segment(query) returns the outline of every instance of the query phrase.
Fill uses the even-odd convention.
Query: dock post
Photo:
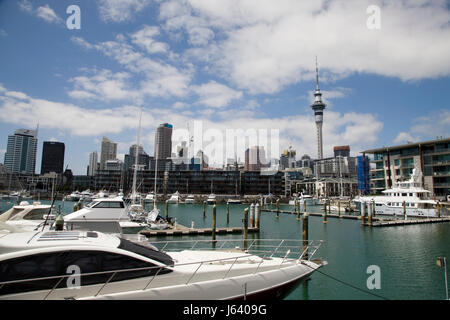
[[[215,241],[216,239],[216,204],[214,204],[213,207],[213,212],[212,229],[212,240]]]
[[[362,202],[361,213],[361,224],[363,227],[365,222],[366,208],[366,203],[364,202]],[[368,202],[368,208],[370,211],[370,202]]]
[[[437,217],[440,218],[440,213],[441,205],[438,200],[436,207],[437,211]]]
[[[300,204],[300,200],[299,202],[296,198],[295,202],[297,214],[297,221],[301,220],[300,219],[300,210],[301,212],[300,207],[301,209]]]
[[[226,222],[228,226],[229,222],[229,204],[227,201],[226,208],[226,213],[227,211],[226,218]]]
[[[308,255],[307,251],[308,247],[308,214],[305,212],[303,216],[302,235],[302,245],[303,259],[306,260],[308,259]]]
[[[244,240],[244,250],[247,250],[247,246],[248,230],[248,218],[249,208],[245,208],[244,213],[243,226],[244,230],[243,234]]]
[[[340,209],[341,205],[340,200],[338,200],[338,217],[341,218]]]
[[[372,221],[374,209],[374,202],[372,202],[371,210],[369,210],[368,217],[368,223],[371,227],[372,225]]]
[[[260,210],[261,206],[257,203],[256,202],[255,209],[255,226],[259,231],[260,225]]]
[[[329,200],[328,203],[328,214],[331,214],[331,200]]]
[[[375,206],[375,201],[373,198],[372,203],[372,217],[375,217],[375,210],[376,204]]]
[[[406,206],[406,202],[404,200],[402,205],[403,207],[404,220],[407,220]]]
[[[307,210],[307,205],[306,200],[303,200],[304,208],[304,212],[308,211]]]
[[[165,207],[165,217],[167,221],[168,218],[168,200],[166,200]]]
[[[206,218],[206,201],[204,201],[203,204],[203,218]]]
[[[276,217],[278,220],[279,216],[279,210],[280,212],[279,205],[279,199],[277,199],[276,202]]]
[[[323,207],[324,213],[326,213],[327,207],[327,201],[325,198],[324,203],[324,209]]]
[[[254,222],[255,210],[255,206],[253,202],[250,206],[250,227],[253,228],[254,226]]]

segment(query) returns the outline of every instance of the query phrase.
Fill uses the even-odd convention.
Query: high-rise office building
[[[107,160],[116,160],[117,154],[117,143],[115,143],[109,139],[105,137],[104,136],[102,142],[101,146],[100,165],[100,170],[104,170],[105,164]]]
[[[60,142],[49,141],[45,141],[43,144],[42,158],[41,165],[41,174],[53,172],[60,174],[64,173],[63,172],[65,147],[64,143]]]
[[[155,158],[160,159],[166,159],[171,157],[172,143],[172,135],[173,125],[165,123],[159,126],[156,130],[155,137]]]
[[[98,156],[97,151],[94,151],[90,153],[89,157],[88,176],[95,176],[97,172],[98,162]]]
[[[245,151],[245,157],[244,170],[247,171],[258,171],[267,164],[265,155],[265,151],[263,146],[253,146]]]
[[[316,89],[314,94],[315,100],[311,107],[314,111],[317,134],[318,158],[319,160],[323,158],[323,146],[322,133],[323,115],[323,111],[327,105],[322,102],[321,94],[319,86],[319,76],[318,72],[317,59],[316,60]]]
[[[138,153],[138,159],[137,163],[138,167],[138,170],[149,170],[150,156],[146,153],[141,145],[140,144],[138,148],[136,144],[133,144],[129,149],[129,154],[124,155],[124,165],[126,170],[131,169],[133,169],[136,163],[136,150]]]
[[[8,171],[12,173],[22,173],[35,174],[35,168],[37,148],[37,130],[20,129],[15,131],[14,135],[9,135],[8,137],[7,150],[4,159],[4,163]]]

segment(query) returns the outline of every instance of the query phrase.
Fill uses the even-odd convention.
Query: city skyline
[[[60,141],[66,144],[65,164],[76,174],[85,174],[91,151],[100,149],[101,137],[105,136],[118,143],[117,156],[122,159],[136,139],[139,109],[143,109],[141,143],[149,155],[154,154],[154,133],[160,123],[171,123],[176,128],[186,128],[193,119],[202,121],[205,128],[231,129],[280,129],[279,155],[288,145],[297,150],[298,159],[305,153],[316,158],[317,148],[314,115],[309,107],[314,100],[316,55],[320,65],[320,89],[327,107],[323,123],[323,157],[332,156],[334,146],[350,145],[353,156],[366,149],[449,136],[450,113],[447,105],[450,98],[450,50],[442,40],[450,33],[448,22],[449,8],[446,2],[400,4],[396,6],[375,1],[315,1],[299,3],[287,0],[276,3],[261,0],[257,5],[249,1],[234,2],[235,10],[220,1],[159,1],[136,0],[141,6],[124,5],[118,9],[114,2],[106,1],[95,4],[85,1],[77,1],[81,11],[81,29],[69,30],[66,25],[68,1],[37,1],[1,2],[0,7],[0,42],[2,46],[0,65],[0,160],[4,159],[8,135],[20,128],[39,128],[36,168],[41,168],[42,141]],[[366,24],[369,16],[366,10],[372,3],[381,9],[381,29],[369,29]],[[172,141],[172,153],[180,142]],[[244,159],[244,148],[236,158]]]

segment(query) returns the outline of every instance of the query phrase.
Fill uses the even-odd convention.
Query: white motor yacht
[[[416,217],[438,217],[438,208],[437,210],[438,201],[429,198],[428,195],[430,192],[422,187],[422,173],[414,168],[410,178],[408,181],[396,182],[392,188],[382,191],[385,195],[381,196],[362,196],[353,200],[360,212],[362,204],[370,206],[375,202],[375,215],[400,216],[404,216],[404,210],[407,216]],[[442,215],[450,215],[449,211],[446,207],[442,207],[440,213]],[[374,209],[368,207],[367,212]]]
[[[179,203],[179,198],[180,196],[178,191],[177,191],[167,200],[169,204],[170,203]]]
[[[45,231],[18,233],[5,232],[0,234],[0,299],[23,300],[27,299],[40,300],[68,299],[85,300],[105,299],[110,300],[143,299],[185,300],[200,299],[216,300],[223,299],[279,298],[327,262],[317,259],[311,260],[312,256],[320,246],[320,242],[310,242],[307,247],[309,259],[302,259],[301,246],[284,247],[279,245],[291,240],[271,242],[265,247],[265,240],[248,240],[248,250],[243,250],[231,240],[224,242],[232,244],[228,249],[219,240],[212,245],[210,240],[202,241],[202,246],[196,250],[194,242],[175,242],[135,243],[115,236],[93,231]],[[175,244],[175,248],[171,249],[169,244]],[[213,250],[214,245],[222,249]],[[157,250],[163,246],[165,251]],[[251,246],[256,249],[253,253]]]
[[[65,200],[71,201],[75,201],[75,202],[80,200],[82,198],[82,194],[78,191],[75,191],[73,192],[65,198],[67,199]]]
[[[208,197],[206,201],[209,204],[215,204],[216,202],[216,195],[213,193],[211,193]]]
[[[154,192],[149,192],[151,193],[148,193],[144,199],[144,202],[154,202],[155,200],[155,196]]]
[[[236,199],[228,199],[227,203],[230,204],[241,204],[242,202],[243,201],[239,198],[234,198]]]
[[[125,233],[136,233],[148,226],[146,225],[148,224],[131,221],[131,220],[128,214],[129,209],[124,201],[122,197],[117,197],[113,198],[101,198],[95,199],[80,210],[71,213],[64,216],[64,220],[66,224],[75,223],[79,224],[84,222],[90,224],[90,230],[100,230],[102,229],[97,229],[91,224],[96,224],[100,225],[105,222],[118,221],[120,226]]]
[[[191,204],[195,203],[195,199],[194,195],[188,195],[185,200],[186,205],[187,204]]]
[[[306,203],[307,206],[316,205],[316,202],[314,198],[310,195],[306,195],[302,193],[299,195],[294,195],[294,198],[290,200],[289,201],[289,205],[295,205],[295,202],[296,200],[300,202],[301,203]]]
[[[55,214],[50,211],[51,205],[46,205],[39,202],[33,202],[31,205],[28,201],[23,201],[18,205],[14,206],[0,215],[0,222],[6,223],[6,224],[25,231],[31,231],[35,230],[46,221],[47,226],[50,226],[53,222],[55,218]]]

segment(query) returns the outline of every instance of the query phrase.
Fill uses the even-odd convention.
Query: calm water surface
[[[392,299],[445,299],[444,270],[436,266],[436,256],[446,256],[450,261],[450,223],[444,223],[374,228],[362,227],[359,220],[328,218],[328,224],[323,224],[321,217],[309,216],[309,239],[325,241],[315,256],[328,260],[328,265],[319,270],[324,273],[367,291],[366,282],[369,276],[366,272],[368,265],[378,265],[381,270],[381,290],[369,290],[377,295]],[[316,271],[311,277],[311,281],[297,287],[286,299],[296,300],[309,299],[380,299],[371,295],[342,284]],[[295,215],[281,214],[277,220],[274,213],[263,212],[260,220],[261,228],[260,234],[249,234],[249,238],[258,237],[262,239],[301,239],[302,221],[297,221]],[[190,227],[193,220],[195,227],[212,227],[212,206],[207,206],[206,218],[203,217],[201,204],[169,204],[169,215],[176,218],[178,223]],[[249,205],[230,205],[230,227],[242,227],[243,210]],[[217,227],[226,227],[226,205],[217,205]],[[158,237],[158,240],[169,240],[210,239],[210,236],[176,236],[172,237]],[[72,212],[74,202],[55,202],[56,206],[61,205],[63,212]],[[5,211],[14,204],[2,200],[0,210]],[[217,239],[239,238],[243,235],[217,235]],[[320,212],[321,207],[308,207],[308,211]],[[157,204],[164,216],[165,205]],[[291,206],[281,206],[282,210]],[[51,203],[45,200],[41,203]]]

